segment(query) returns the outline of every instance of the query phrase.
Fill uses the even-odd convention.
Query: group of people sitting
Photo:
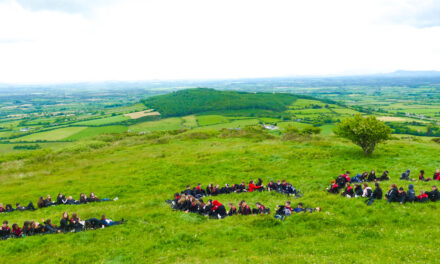
[[[262,184],[264,182],[260,179],[258,179],[258,182],[251,181],[246,185],[244,181],[240,184],[235,184],[231,185],[227,184],[221,188],[219,184],[215,185],[211,183],[204,189],[200,183],[196,186],[192,188],[189,184],[185,190],[180,193],[193,196],[198,199],[207,196],[216,196],[220,194],[240,193],[244,192],[265,191],[275,191],[283,194],[292,195],[296,197],[300,197],[300,192],[291,184],[284,179],[281,181],[279,180],[275,182],[273,180],[268,183],[266,187]]]
[[[408,189],[406,193],[403,187],[398,188],[396,184],[391,184],[389,191],[384,196],[381,188],[379,182],[374,183],[375,187],[374,191],[366,182],[362,184],[355,183],[353,188],[352,183],[346,182],[343,188],[336,188],[332,186],[337,184],[333,181],[331,186],[327,190],[332,193],[339,193],[339,190],[342,189],[341,195],[350,198],[358,197],[362,197],[367,198],[366,203],[370,205],[376,200],[386,199],[389,202],[398,202],[402,204],[408,202],[425,202],[430,201],[434,202],[440,199],[440,193],[434,184],[431,191],[425,191],[421,190],[419,195],[416,195],[413,184],[409,184]]]
[[[383,172],[382,176],[376,178],[376,174],[373,169],[370,173],[366,172],[361,174],[357,174],[354,178],[350,176],[350,172],[348,171],[344,174],[339,175],[336,179],[332,181],[330,187],[326,189],[332,193],[339,193],[340,190],[346,188],[346,183],[355,183],[372,182],[385,181],[390,180],[389,173],[387,170]],[[421,170],[419,176],[419,180],[422,181],[440,180],[440,169],[437,169],[432,178],[425,178],[425,174],[424,170]],[[400,175],[400,180],[415,181],[410,176],[411,171],[409,169],[404,172]],[[359,183],[356,187],[361,188]]]
[[[243,200],[236,206],[229,202],[229,211],[226,210],[226,207],[217,200],[213,200],[209,199],[206,203],[201,198],[197,199],[197,198],[191,195],[187,195],[183,194],[176,194],[173,200],[167,200],[171,205],[172,209],[184,211],[186,213],[194,213],[219,219],[239,214],[241,215],[262,214],[270,214],[270,209],[266,207],[258,201],[255,205],[256,207],[251,209],[249,205]]]
[[[118,197],[112,199],[106,198],[100,199],[92,192],[88,198],[84,193],[80,194],[79,200],[72,199],[72,196],[68,196],[68,198],[64,195],[60,193],[57,197],[56,201],[53,201],[50,195],[47,195],[46,198],[40,197],[37,203],[37,207],[40,208],[65,204],[70,205],[85,204],[94,202],[109,201],[114,201],[118,200]],[[20,203],[17,203],[15,208],[10,204],[8,204],[4,207],[2,203],[0,203],[0,213],[4,213],[16,211],[36,210],[34,203],[30,202],[27,206],[21,206]]]
[[[258,182],[250,181],[247,186],[244,181],[240,184],[234,184],[231,186],[227,183],[223,188],[218,185],[209,184],[205,190],[200,183],[196,186],[192,188],[189,184],[184,191],[175,194],[173,200],[167,200],[166,202],[170,203],[173,209],[183,211],[187,213],[194,213],[220,219],[225,217],[239,214],[240,215],[247,215],[270,214],[270,208],[268,208],[259,202],[256,203],[254,208],[252,208],[243,200],[236,205],[229,203],[229,210],[217,200],[213,200],[209,199],[206,203],[203,201],[203,197],[208,196],[215,196],[221,194],[240,193],[244,192],[265,191],[272,191],[297,197],[301,197],[298,190],[285,180],[272,181],[268,183],[266,187],[262,184],[262,180],[258,178]],[[284,209],[279,212],[283,217],[288,214],[281,213]],[[285,208],[291,208],[290,206]]]
[[[27,236],[49,234],[73,232],[78,232],[91,229],[103,228],[124,223],[127,222],[123,219],[120,221],[113,221],[104,215],[102,215],[100,219],[95,218],[91,218],[84,221],[81,220],[76,213],[73,213],[71,217],[69,217],[68,213],[64,212],[60,221],[60,225],[56,226],[50,219],[45,220],[41,218],[41,223],[34,221],[25,221],[21,229],[15,222],[10,228],[8,221],[4,221],[0,229],[0,240],[3,240],[11,238],[18,238]]]

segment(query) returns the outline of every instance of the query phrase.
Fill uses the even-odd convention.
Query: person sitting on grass
[[[57,204],[51,200],[51,196],[49,195],[47,195],[46,199],[44,201],[45,206],[44,207],[54,206]]]
[[[434,178],[435,180],[440,181],[440,169],[436,169],[436,171],[433,176],[433,180]]]
[[[251,180],[249,183],[248,187],[248,191],[250,192],[254,192],[252,191],[257,190],[261,191],[263,190],[262,181],[260,178],[258,182],[255,186],[254,181]]]
[[[243,199],[239,204],[239,211],[238,213],[242,215],[249,215],[251,214],[251,210],[249,206]]]
[[[336,194],[339,193],[339,186],[336,182],[335,180],[332,180],[330,187],[328,188],[327,189],[328,192]]]
[[[276,186],[273,180],[271,181],[267,184],[267,191],[276,191]]]
[[[403,188],[404,187],[400,187],[398,190],[397,197],[399,203],[402,204],[406,202],[406,193]]]
[[[428,194],[426,194],[423,190],[421,191],[419,196],[417,196],[415,201],[418,202],[422,203],[427,202],[429,201]]]
[[[382,199],[383,194],[379,184],[378,182],[375,182],[375,189],[372,193],[371,195],[365,202],[368,206],[372,205],[373,202],[378,199]]]
[[[77,213],[73,213],[72,216],[72,218],[70,220],[70,225],[72,229],[76,232],[82,231],[82,230],[84,226],[81,222],[81,220],[78,216]]]
[[[415,193],[413,184],[409,184],[407,193],[406,194],[405,202],[413,202],[415,201],[416,193]]]
[[[12,205],[11,204],[7,204],[6,207],[5,213],[6,212],[12,212],[16,210],[12,207]]]
[[[375,185],[375,190],[373,191],[372,198],[374,199],[381,200],[383,196],[383,192],[381,188],[380,187],[379,183],[376,182]]]
[[[287,216],[290,216],[292,211],[291,204],[291,202],[290,201],[286,201],[285,205],[277,206],[276,209],[275,218],[282,219],[283,219]]]
[[[59,227],[60,231],[66,233],[64,232],[69,232],[71,229],[71,224],[68,213],[65,211],[64,213],[63,211],[62,217],[60,221],[60,225]]]
[[[388,170],[385,170],[382,175],[378,180],[381,181],[386,181],[390,180],[389,175],[389,174]]]
[[[38,222],[32,221],[30,227],[31,225],[30,230],[30,234],[32,235],[36,235],[45,233],[45,230],[43,225],[42,225]]]
[[[57,201],[56,203],[57,205],[61,205],[66,204],[67,200],[65,196],[63,194],[59,193],[57,197]]]
[[[269,214],[270,212],[269,208],[267,208],[259,202],[256,203],[256,208],[252,209],[252,213],[255,214]]]
[[[12,231],[11,231],[14,236],[18,238],[18,237],[22,237],[23,236],[23,232],[21,228],[15,223],[12,226]]]
[[[398,189],[396,184],[391,184],[390,189],[386,194],[385,197],[389,203],[394,202],[398,202]]]
[[[440,199],[440,193],[435,185],[433,186],[432,187],[432,191],[428,192],[425,193],[427,194],[430,201],[435,202]]]
[[[422,181],[430,181],[433,179],[429,178],[425,178],[424,175],[425,174],[424,170],[422,170],[420,171],[419,180]]]
[[[370,198],[371,197],[373,192],[371,187],[369,187],[367,183],[365,183],[363,184],[364,188],[363,192],[362,197],[366,198]]]
[[[346,182],[350,182],[351,180],[350,175],[350,171],[346,171],[345,175],[344,173],[343,176],[346,180]]]
[[[8,225],[8,221],[4,220],[2,225],[0,229],[0,239],[8,239],[11,235],[11,230],[9,226]]]
[[[377,178],[376,177],[375,171],[373,169],[369,174],[367,180],[368,182],[372,182],[376,181]]]
[[[79,203],[82,204],[87,204],[88,202],[87,196],[83,193],[81,193],[80,196]]]
[[[125,221],[123,217],[121,220],[122,221],[112,221],[111,219],[107,219],[105,215],[102,215],[101,217],[100,224],[101,222],[102,226],[107,227],[115,225],[119,225],[124,223]]]
[[[236,206],[232,205],[234,204],[232,203],[227,204],[229,205],[230,209],[228,213],[228,216],[236,215],[237,213],[237,211]]]
[[[194,213],[198,213],[200,210],[200,203],[195,197],[191,197],[190,200],[190,204],[186,211],[184,212],[188,213],[189,212]]]
[[[354,193],[355,191],[355,197],[361,197],[363,193],[362,185],[360,184],[355,184]]]
[[[31,222],[29,221],[24,221],[23,228],[22,227],[23,236],[27,236],[31,235]]]
[[[344,187],[347,181],[345,177],[343,176],[345,175],[339,175],[336,179],[336,181],[335,179],[337,186],[338,184],[338,188],[343,188],[343,185]],[[338,191],[339,193],[339,190]]]
[[[355,196],[354,191],[350,183],[346,183],[346,187],[344,191],[343,191],[341,195],[347,197],[347,198],[351,198]]]
[[[410,171],[409,168],[406,172],[402,173],[400,179],[403,180],[412,181],[412,179],[410,177]]]
[[[57,226],[52,223],[51,219],[48,219],[46,220],[43,219],[41,220],[44,225],[45,232],[48,233],[59,233],[62,231],[60,230],[59,230]]]
[[[41,196],[38,201],[37,204],[38,208],[41,208],[46,207],[45,204],[45,202],[44,197]]]
[[[209,203],[212,204],[211,215],[209,216],[220,219],[226,217],[227,215],[226,210],[223,204],[222,204],[216,200],[212,201],[213,200],[209,200]]]
[[[74,200],[72,196],[69,196],[67,199],[65,204],[70,205],[75,205],[81,203],[78,201]]]
[[[286,189],[285,193],[286,191],[287,196],[292,196],[290,195],[297,196],[298,196],[298,193],[295,187],[291,186],[293,185],[289,183],[287,183]]]

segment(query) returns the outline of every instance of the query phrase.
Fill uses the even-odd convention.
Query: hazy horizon
[[[34,84],[121,81],[207,80],[297,77],[324,77],[381,74],[402,70],[409,71],[440,71],[440,1],[395,0],[351,1],[346,0],[328,1],[320,0],[307,2],[299,1],[205,1],[197,0],[179,1],[175,0],[153,1],[122,0],[100,1],[70,0],[0,0],[0,24],[5,26],[0,28],[0,84]]]

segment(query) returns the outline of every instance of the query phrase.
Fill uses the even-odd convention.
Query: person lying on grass
[[[279,219],[283,219],[287,216],[289,216],[293,213],[292,212],[298,213],[305,212],[311,212],[309,213],[316,212],[320,212],[322,208],[318,207],[313,209],[308,207],[306,208],[304,208],[303,203],[298,203],[297,207],[292,209],[290,201],[286,201],[285,205],[281,205],[276,207],[276,211],[275,218]]]
[[[3,208],[3,204],[0,203],[0,212],[5,213],[12,212],[16,210],[19,211],[33,210],[32,211],[36,210],[32,202],[28,202],[30,203],[26,206],[21,206],[19,202],[18,204],[17,202],[15,210],[10,204],[6,205],[6,208]]]
[[[42,208],[51,206],[62,205],[66,204],[67,205],[72,205],[85,204],[95,202],[110,201],[114,201],[118,200],[118,196],[113,199],[106,198],[100,199],[92,192],[88,198],[84,193],[79,194],[81,195],[79,200],[74,200],[70,195],[66,200],[66,196],[61,193],[58,194],[56,202],[52,201],[51,196],[47,194],[46,199],[42,197],[38,200],[37,205],[38,208]],[[31,208],[34,208],[32,203],[30,203],[25,210],[34,210]]]

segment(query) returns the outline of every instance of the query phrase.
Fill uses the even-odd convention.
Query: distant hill
[[[142,101],[146,106],[154,109],[160,112],[162,116],[181,116],[210,111],[256,109],[269,110],[280,112],[286,110],[292,103],[298,99],[297,95],[282,93],[253,93],[230,91],[220,91],[212,89],[202,88],[197,88],[178,91],[168,94],[151,97]]]
[[[392,77],[397,78],[402,77],[409,78],[407,77],[414,78],[427,78],[440,77],[440,71],[411,71],[400,70],[389,73],[384,74],[381,76],[388,77]]]

